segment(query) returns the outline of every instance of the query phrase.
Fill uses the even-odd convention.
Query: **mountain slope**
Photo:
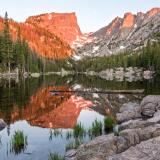
[[[55,34],[51,33],[45,29],[34,25],[23,23],[18,23],[12,20],[9,20],[10,31],[12,36],[13,40],[16,40],[17,34],[18,29],[20,29],[21,34],[22,38],[28,42],[30,48],[34,51],[40,56],[45,57],[49,59],[62,59],[67,58],[71,56],[73,52],[69,45],[65,42],[56,36]],[[0,18],[0,31],[4,30],[3,29],[4,18],[3,20],[3,18]]]
[[[149,39],[154,40],[153,35],[155,33],[156,33],[160,32],[160,8],[154,8],[152,9],[146,13],[142,13],[140,12],[135,15],[131,13],[130,12],[125,14],[123,18],[117,17],[107,26],[102,28],[91,35],[90,36],[89,38],[92,37],[93,41],[84,45],[83,46],[76,49],[77,54],[81,56],[81,57],[90,56],[101,56],[118,53],[127,50],[133,50],[137,49],[142,46],[144,46]]]

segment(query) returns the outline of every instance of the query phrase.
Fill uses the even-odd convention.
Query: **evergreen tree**
[[[3,51],[2,51],[5,56],[5,66],[8,67],[8,71],[10,74],[11,68],[11,64],[12,60],[13,56],[12,58],[13,52],[13,44],[11,38],[9,29],[8,16],[7,11],[5,14],[4,24],[3,35]]]

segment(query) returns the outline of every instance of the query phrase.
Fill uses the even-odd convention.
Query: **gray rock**
[[[98,137],[92,141],[86,144],[79,146],[81,147],[77,150],[76,159],[79,160],[89,160],[94,158],[101,159],[101,160],[106,158],[105,157],[109,155],[113,155],[115,152],[116,154],[117,148],[115,144],[116,142],[116,137],[112,134],[108,135],[105,135]]]
[[[147,121],[140,119],[136,119],[134,120],[130,120],[119,125],[119,130],[131,129],[138,128],[143,128],[147,127],[151,125],[154,125],[156,123],[152,122],[152,119],[151,121]]]
[[[150,95],[146,97],[142,100],[140,107],[141,107],[141,114],[144,116],[148,117],[152,117],[155,113],[156,111],[160,109],[160,96],[152,95]]]
[[[65,155],[65,160],[75,160],[75,156],[77,152],[77,151],[73,149],[68,151],[67,151]]]
[[[105,135],[98,137],[92,141],[88,143],[81,145],[77,151],[76,155],[74,160],[84,160],[99,159],[103,160],[108,158],[105,158],[122,152],[123,152],[129,148],[129,147],[134,146],[138,144],[143,141],[156,137],[160,136],[160,125],[158,124],[151,126],[143,128],[144,129],[139,128],[133,129],[127,129],[123,131],[121,131],[118,137],[113,135],[114,134],[106,135]]]
[[[139,104],[130,102],[128,103],[123,104],[123,105],[120,109],[120,113],[124,112],[125,111],[131,111],[136,112],[140,112],[140,108]]]
[[[0,119],[0,131],[4,129],[6,126],[6,124],[3,119]]]
[[[124,104],[120,109],[120,113],[117,113],[116,116],[117,122],[120,123],[131,120],[131,119],[135,119],[140,118],[142,117],[140,113],[140,106],[136,103],[132,103],[131,102]]]
[[[117,122],[120,123],[131,120],[131,119],[135,119],[140,118],[142,117],[140,113],[138,112],[129,111],[125,111],[122,113],[117,113],[116,116]]]
[[[111,160],[159,160],[160,158],[160,137],[156,137],[158,138],[155,138],[142,142],[134,147],[131,147],[126,151],[122,153],[115,155],[106,159]]]

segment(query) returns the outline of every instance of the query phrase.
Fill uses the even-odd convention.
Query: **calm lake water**
[[[65,154],[66,146],[74,140],[72,138],[68,139],[66,135],[76,124],[81,122],[86,129],[89,129],[95,119],[103,121],[105,115],[114,116],[120,106],[125,103],[130,102],[140,102],[145,95],[152,94],[160,94],[160,82],[159,78],[147,80],[132,82],[125,81],[121,82],[115,81],[107,81],[97,77],[81,76],[83,75],[75,76],[62,77],[54,75],[37,78],[30,78],[23,80],[13,80],[9,82],[8,80],[0,80],[0,117],[7,123],[7,127],[0,132],[0,160],[47,160],[50,153],[57,153],[63,155]],[[17,130],[23,131],[24,135],[26,135],[28,144],[22,152],[16,154],[11,148],[11,138]],[[105,94],[87,93],[87,91],[104,91],[110,89],[116,90],[121,89],[125,90],[130,89],[145,89],[145,94],[140,95]],[[58,95],[53,95],[50,91],[52,90],[78,90],[85,91],[84,93],[61,93]],[[61,133],[57,135],[51,134],[57,131]],[[83,141],[89,141],[88,136]]]

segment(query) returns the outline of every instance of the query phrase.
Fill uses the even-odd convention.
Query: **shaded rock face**
[[[0,131],[4,129],[6,126],[6,124],[3,119],[0,119]]]
[[[160,26],[159,28],[160,20],[160,8],[154,8],[147,12],[148,13],[143,13],[139,12],[136,14],[129,13],[125,13],[123,18],[119,18],[119,17],[115,18],[109,25],[102,28],[91,35],[89,35],[95,38],[92,42],[86,44],[81,47],[76,49],[78,55],[81,55],[82,58],[86,56],[101,56],[113,54],[117,53],[122,52],[129,49],[134,50],[138,49],[143,46],[145,46],[148,39],[153,40],[158,40],[153,36],[153,32],[154,33],[160,32]],[[96,51],[94,49],[95,47],[98,48]]]
[[[77,18],[75,14],[76,13],[52,13],[48,14],[45,14],[34,16],[29,17],[26,21],[26,23],[31,24],[33,24],[39,27],[44,28],[50,31],[50,32],[55,34],[59,37],[65,41],[69,44],[70,44],[78,38],[76,37],[82,36],[82,35],[81,31],[77,22]]]

